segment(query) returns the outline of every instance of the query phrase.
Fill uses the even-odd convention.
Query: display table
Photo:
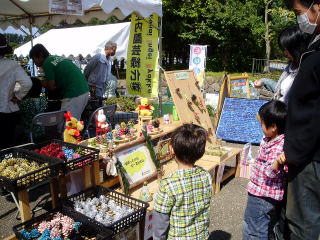
[[[237,148],[230,148],[229,153],[221,161],[220,157],[214,156],[204,155],[201,160],[197,161],[197,165],[202,166],[206,171],[212,172],[213,186],[213,193],[215,194],[220,191],[220,184],[233,175],[238,176],[239,174],[239,170],[240,154],[243,149]],[[87,185],[91,187],[90,182],[92,178],[95,185],[101,185],[105,187],[110,187],[114,186],[120,182],[118,177],[109,177],[106,181],[100,182],[100,169],[98,163],[94,163],[94,167],[90,170],[90,166],[86,166],[88,167],[84,171],[85,180]],[[170,124],[164,124],[162,118],[160,118],[160,125],[163,131],[161,133],[151,136],[151,139],[158,139],[163,137],[173,132],[177,127],[181,126],[181,121],[172,121],[170,118]],[[225,162],[235,157],[236,163],[235,167],[226,172],[224,172],[221,181],[216,181],[217,179],[219,165]],[[115,152],[119,152],[145,142],[144,136],[142,136],[130,142],[118,144],[115,149]],[[176,163],[174,162],[164,163],[163,169],[165,170],[165,177],[171,173],[176,170]],[[138,123],[136,126],[138,132],[141,132],[141,127]],[[86,145],[88,144],[88,140],[84,140],[81,144]],[[100,153],[100,158],[102,159],[105,157],[103,153]],[[135,194],[131,196],[136,197]],[[158,181],[154,180],[153,183]]]
[[[215,160],[213,156],[206,155],[202,158],[196,162],[196,165],[201,167],[210,173],[212,177],[213,182],[212,189],[213,194],[219,193],[220,189],[220,183],[223,182],[231,176],[233,175],[237,177],[239,173],[239,168],[240,154],[242,150],[238,148],[233,148],[228,155],[222,162]],[[220,164],[232,159],[234,156],[236,159],[236,166],[230,170],[224,173],[221,181],[217,181],[218,169]],[[177,170],[178,170],[178,166],[174,160],[169,161],[164,163],[162,167],[163,167],[164,174],[163,179],[169,176]],[[161,180],[159,179],[154,179],[148,183],[148,187],[151,194],[155,194],[157,192],[159,184]],[[141,188],[135,188],[130,193],[131,197],[139,199]],[[153,201],[151,201],[148,210],[151,211],[153,210]],[[122,189],[120,187],[116,190],[122,192]]]

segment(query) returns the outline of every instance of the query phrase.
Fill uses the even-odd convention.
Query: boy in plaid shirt
[[[202,157],[205,151],[205,147],[207,138],[207,132],[202,127],[192,124],[186,124],[176,129],[171,138],[171,144],[169,147],[170,152],[172,153],[178,166],[178,170],[168,177],[162,180],[155,198],[154,208],[155,212],[154,215],[156,224],[154,225],[153,240],[173,239],[178,240],[196,240],[208,239],[209,235],[208,229],[209,225],[209,210],[212,191],[212,182],[210,174],[200,167],[195,165],[195,162]]]
[[[273,237],[273,228],[279,217],[279,212],[276,211],[282,201],[286,184],[286,178],[287,168],[284,164],[283,152],[285,119],[287,114],[287,108],[285,104],[279,101],[273,100],[261,106],[257,117],[262,127],[263,132],[265,136],[262,141],[259,150],[254,166],[251,173],[250,181],[247,188],[248,192],[248,201],[244,217],[243,240],[267,240]]]

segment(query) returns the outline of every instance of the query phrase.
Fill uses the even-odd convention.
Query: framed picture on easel
[[[238,98],[250,98],[250,88],[249,84],[248,75],[246,74],[244,74],[240,76],[232,76],[232,77],[228,75],[228,92],[229,97]]]
[[[124,189],[124,179],[129,184],[128,189],[130,189],[142,184],[145,181],[147,181],[157,176],[157,170],[155,165],[151,157],[149,150],[145,144],[139,144],[141,145],[134,146],[128,149],[121,151],[117,153],[118,160],[122,167],[122,174],[120,174],[120,183]]]

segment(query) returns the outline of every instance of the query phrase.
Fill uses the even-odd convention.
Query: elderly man
[[[104,94],[108,88],[114,88],[113,91],[115,90],[113,82],[111,83],[112,74],[111,73],[112,59],[111,57],[115,55],[117,48],[117,44],[111,41],[108,41],[105,46],[105,51],[104,49],[105,54],[100,53],[95,55],[89,62],[87,66],[85,67],[84,72],[85,77],[87,78],[90,89],[90,93],[92,98],[98,98],[100,101],[100,106],[102,103],[102,99]]]

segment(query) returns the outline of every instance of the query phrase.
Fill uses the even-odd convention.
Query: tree
[[[293,23],[291,13],[285,10],[283,0],[186,0],[182,1],[176,0],[163,0],[164,19],[163,22],[163,45],[164,55],[168,55],[171,60],[167,63],[174,63],[174,59],[185,58],[183,62],[187,63],[189,47],[188,44],[208,44],[209,46],[207,69],[211,70],[244,71],[249,71],[252,58],[269,58],[281,56],[281,52],[277,45],[277,40],[276,35],[287,25]],[[186,64],[181,67],[186,67]]]

